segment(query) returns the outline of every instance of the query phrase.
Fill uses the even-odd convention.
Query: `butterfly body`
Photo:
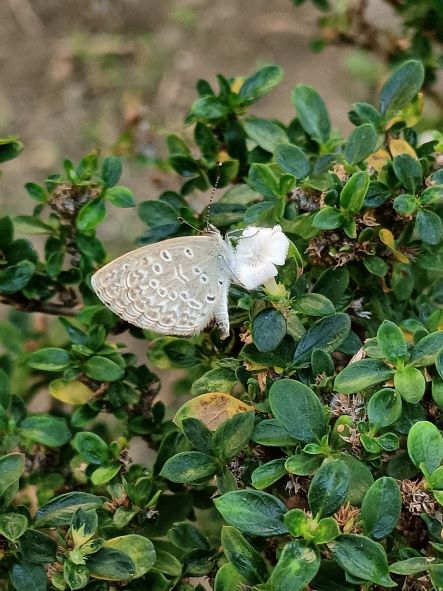
[[[214,319],[223,339],[229,335],[228,296],[229,285],[233,282],[244,285],[243,277],[250,283],[248,260],[248,248],[244,249],[243,257],[239,255],[229,239],[224,239],[216,228],[211,226],[204,235],[173,238],[134,250],[112,261],[93,275],[91,281],[92,287],[104,304],[123,319],[135,325],[161,334],[187,336],[198,334]],[[256,247],[250,251],[252,261],[262,262]],[[274,266],[271,276],[277,272]],[[253,228],[257,231],[270,229]],[[278,226],[281,235],[288,241]]]

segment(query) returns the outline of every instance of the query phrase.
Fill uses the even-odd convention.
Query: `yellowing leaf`
[[[55,379],[49,385],[49,393],[55,398],[63,402],[74,405],[85,404],[94,396],[94,392],[85,384],[77,380]]]
[[[404,121],[408,127],[413,127],[420,119],[422,114],[424,102],[423,92],[419,92],[412,102],[400,111],[389,120],[386,125],[386,130],[388,130],[396,123],[400,121]]]
[[[387,229],[380,229],[379,235],[381,242],[387,246],[391,251],[398,262],[405,264],[409,264],[409,260],[407,256],[397,250],[394,237],[391,231]]]
[[[390,159],[390,155],[386,150],[381,148],[369,156],[366,161],[370,167],[374,168],[378,173]]]
[[[245,79],[242,77],[236,77],[231,84],[231,91],[238,94],[240,90],[243,85]]]
[[[416,159],[418,158],[413,148],[405,140],[401,139],[391,138],[389,141],[389,146],[392,156],[395,157],[401,154],[405,153]]]
[[[211,430],[216,430],[218,426],[227,419],[240,412],[254,411],[254,407],[246,404],[240,400],[228,394],[221,392],[211,392],[195,397],[184,404],[177,412],[173,420],[178,427],[181,427],[181,423],[186,418],[195,418],[201,421]]]
[[[220,150],[218,153],[218,159],[217,157],[218,162],[225,162],[231,160],[231,158],[227,151],[223,150]]]

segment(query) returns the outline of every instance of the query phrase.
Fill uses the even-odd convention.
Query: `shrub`
[[[87,155],[77,166],[66,160],[63,173],[48,177],[43,184],[28,183],[25,190],[37,204],[30,216],[3,217],[0,221],[0,298],[14,310],[1,325],[0,417],[1,577],[7,587],[21,591],[55,589],[186,591],[204,588],[193,577],[206,577],[215,591],[250,589],[271,591],[381,589],[426,576],[438,590],[443,584],[440,505],[443,501],[443,439],[439,429],[443,404],[443,273],[442,222],[443,180],[440,136],[424,143],[415,129],[422,116],[424,70],[420,61],[404,61],[384,83],[376,106],[363,102],[353,104],[348,117],[355,127],[346,140],[332,129],[326,105],[313,87],[298,85],[291,94],[296,116],[289,124],[249,115],[250,108],[281,81],[282,71],[269,65],[244,80],[218,76],[218,90],[201,80],[196,84],[199,95],[185,119],[194,129],[194,146],[175,134],[168,138],[169,166],[185,179],[180,192],[166,191],[156,200],[138,203],[138,214],[148,228],[136,241],[140,245],[194,233],[189,224],[204,229],[207,212],[196,213],[185,197],[212,187],[222,160],[220,187],[227,188],[211,207],[211,222],[222,230],[280,224],[292,243],[277,279],[250,293],[236,285],[230,289],[231,336],[222,342],[215,327],[191,339],[156,335],[127,324],[101,305],[91,288],[90,275],[106,261],[106,250],[95,234],[109,207],[135,207],[134,194],[118,184],[122,165],[115,156]],[[191,396],[171,419],[171,411],[156,399],[160,382],[150,367],[185,370],[177,389]],[[134,437],[141,438],[154,457],[144,465],[133,463],[127,451]],[[52,395],[48,413],[29,412],[27,403],[44,388]],[[0,145],[1,160],[17,156],[22,146],[16,138],[5,138]],[[139,340],[150,365],[141,364],[124,339],[127,332]],[[27,234],[44,237],[44,249],[14,235]]]

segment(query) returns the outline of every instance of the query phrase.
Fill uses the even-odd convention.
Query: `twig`
[[[0,297],[0,303],[2,303],[13,307],[20,311],[27,312],[39,312],[45,314],[52,315],[73,317],[77,315],[81,308],[80,306],[68,307],[63,304],[52,303],[48,302],[48,303],[36,300],[29,300],[18,294],[7,295],[3,294]]]

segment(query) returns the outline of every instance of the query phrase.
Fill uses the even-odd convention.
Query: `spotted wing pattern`
[[[227,293],[230,277],[229,269],[225,262],[224,251],[228,247],[219,234],[212,234],[202,236],[173,238],[134,250],[113,261],[94,274],[91,281],[94,290],[106,306],[123,319],[139,327],[152,330],[161,334],[189,335],[198,334],[215,318],[225,333],[229,331],[229,321],[227,317]]]

